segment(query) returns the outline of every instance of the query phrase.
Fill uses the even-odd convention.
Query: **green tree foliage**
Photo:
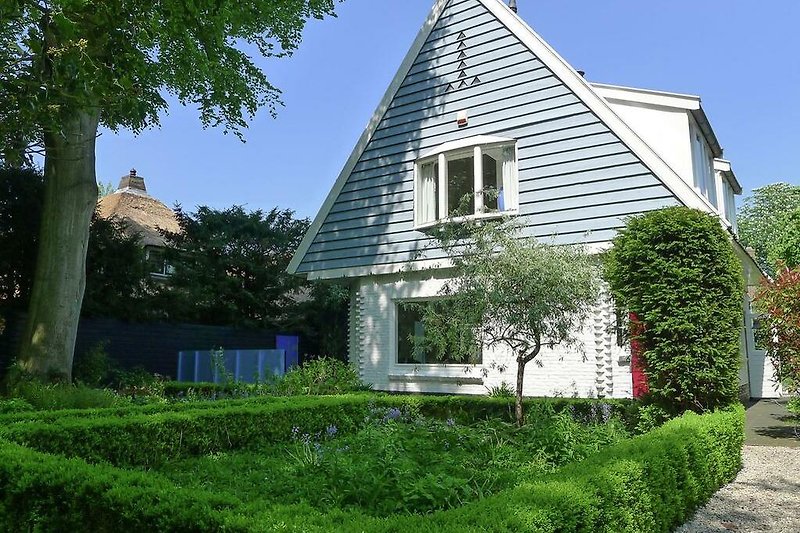
[[[740,358],[739,338],[743,322],[743,297],[744,285],[741,266],[733,251],[730,239],[715,217],[685,207],[675,207],[652,212],[632,218],[614,240],[614,247],[606,254],[605,267],[606,277],[618,306],[636,314],[644,326],[638,338],[644,345],[643,359],[652,401],[673,414],[689,410],[704,411],[737,401]]]
[[[138,236],[127,234],[121,221],[105,220],[96,216],[92,218],[87,255],[87,283],[83,309],[84,315],[131,319],[143,318],[145,311],[143,297],[148,291],[149,278]],[[32,288],[44,194],[44,180],[41,172],[34,169],[2,168],[0,172],[0,307],[20,311],[27,308]]]
[[[285,270],[297,245],[308,227],[308,220],[293,218],[292,211],[247,212],[238,206],[221,211],[203,207],[193,214],[180,213],[184,234],[169,236],[172,248],[166,252],[175,274],[157,284],[152,280],[138,236],[127,232],[123,222],[93,217],[87,254],[87,279],[82,315],[130,320],[160,319],[226,326],[269,328],[302,335],[304,352],[342,358],[346,351],[348,290],[338,285],[306,282],[300,278],[288,275]],[[44,191],[44,179],[36,170],[1,169],[0,174],[0,306],[8,310],[23,310],[27,307],[32,287]]]
[[[778,271],[784,268],[792,269],[800,266],[800,207],[783,218],[781,225],[775,238],[768,252],[768,259],[770,264]]]
[[[236,1],[178,0],[147,1],[67,0],[5,0],[0,3],[0,155],[11,164],[20,165],[31,146],[43,153],[46,190],[36,271],[20,358],[21,368],[40,379],[70,379],[76,331],[85,285],[85,264],[90,222],[98,192],[95,175],[95,150],[98,128],[102,125],[113,130],[124,128],[137,132],[159,123],[159,115],[167,110],[167,97],[197,108],[203,126],[220,126],[238,135],[261,106],[275,112],[280,94],[249,54],[275,58],[293,53],[299,43],[306,20],[333,14],[335,0]]]
[[[41,172],[34,169],[20,169],[0,166],[0,306],[17,310],[26,308],[29,301],[36,258],[36,251],[43,201],[44,181]]]
[[[423,313],[424,336],[419,343],[434,359],[471,362],[483,347],[508,347],[517,360],[516,400],[516,418],[519,425],[523,422],[522,397],[525,366],[541,353],[542,348],[572,344],[598,298],[600,285],[599,270],[594,260],[580,248],[548,245],[519,235],[519,226],[513,221],[483,223],[471,222],[444,225],[433,233],[437,244],[446,252],[453,264],[453,275],[439,293],[440,299],[420,306]]]
[[[175,270],[161,290],[155,305],[170,320],[203,324],[272,329],[298,332],[311,341],[306,348],[334,356],[343,354],[346,323],[346,297],[341,297],[336,287],[324,285],[311,285],[300,278],[287,274],[286,269],[309,224],[308,219],[295,219],[292,210],[248,211],[235,205],[223,211],[201,206],[195,213],[177,212],[182,233],[168,235],[167,261]]]
[[[87,254],[87,280],[82,312],[83,316],[118,318],[124,320],[142,320],[151,315],[149,296],[153,289],[153,283],[140,241],[139,235],[127,232],[125,223],[116,219],[104,219],[95,215],[92,220],[90,231],[90,239]]]
[[[286,273],[285,268],[308,227],[307,221],[294,219],[292,211],[275,208],[268,212],[260,210],[249,212],[239,206],[218,210],[203,206],[194,213],[187,213],[179,208],[176,212],[182,233],[168,235],[167,263],[173,267],[174,271],[162,295],[169,300],[170,318],[192,323],[230,325],[246,327],[275,328],[279,326],[281,313],[286,306],[291,304],[301,286],[301,280]]]
[[[800,268],[783,268],[774,280],[764,280],[755,299],[756,308],[763,314],[764,327],[759,329],[764,332],[763,338],[758,340],[766,346],[768,355],[774,364],[776,380],[790,393],[796,396],[800,395]]]
[[[791,222],[787,218],[791,213],[800,209],[800,186],[783,183],[775,183],[754,190],[752,195],[745,199],[737,215],[740,241],[746,246],[753,248],[756,252],[756,260],[767,273],[775,274],[775,259],[779,258],[781,245],[780,241],[785,232],[785,226]]]

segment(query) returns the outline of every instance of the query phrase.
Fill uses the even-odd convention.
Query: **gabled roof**
[[[711,203],[680,178],[676,172],[640,137],[615,113],[607,102],[587,81],[501,0],[476,0],[495,16],[499,22],[507,28],[568,88],[607,126],[680,202],[687,206],[714,213],[714,208]],[[291,273],[297,273],[299,267],[336,200],[374,134],[397,92],[410,70],[414,62],[450,0],[438,0],[427,18],[373,116],[359,140],[295,254],[287,270]]]

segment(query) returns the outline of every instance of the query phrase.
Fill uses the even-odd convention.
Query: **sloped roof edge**
[[[627,123],[617,115],[603,97],[598,94],[587,81],[528,25],[501,0],[477,0],[503,24],[589,108],[653,173],[659,181],[686,206],[712,213],[717,213],[712,204],[684,181]],[[324,221],[356,164],[372,137],[414,61],[440,17],[449,0],[437,0],[381,101],[301,243],[287,268],[288,273],[295,274]]]
[[[328,195],[305,235],[287,268],[288,273],[295,274],[307,251],[345,184],[350,174],[363,153],[419,53],[442,13],[449,0],[437,0],[432,10],[419,31],[412,45],[369,122]]]

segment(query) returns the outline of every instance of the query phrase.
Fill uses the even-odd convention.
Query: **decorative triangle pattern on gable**
[[[517,139],[520,204],[527,234],[560,243],[596,243],[609,241],[630,215],[681,203],[648,166],[620,137],[574,90],[578,82],[555,75],[552,50],[539,56],[508,21],[519,21],[499,0],[452,0],[438,3],[380,107],[293,260],[289,270],[321,277],[397,272],[406,267],[431,241],[414,227],[414,162],[421,154],[444,143],[478,135],[493,135]],[[455,119],[461,110],[469,114],[469,125],[459,129]],[[439,251],[426,252],[428,258],[442,257]]]

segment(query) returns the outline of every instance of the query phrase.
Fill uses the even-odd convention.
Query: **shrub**
[[[103,341],[98,343],[85,352],[76,357],[73,367],[73,379],[76,383],[95,387],[98,386],[107,385],[112,369],[112,364],[107,352],[107,342]]]
[[[277,382],[277,393],[283,395],[328,395],[348,393],[368,388],[363,385],[355,368],[347,363],[331,358],[320,358],[307,361],[302,366],[293,368],[282,378]]]
[[[740,363],[739,337],[743,321],[743,282],[741,266],[735,255],[729,238],[715,217],[689,208],[673,207],[633,217],[613,241],[615,246],[605,256],[606,277],[618,306],[637,315],[643,326],[636,338],[644,345],[643,362],[652,401],[673,414],[689,410],[704,411],[735,402],[738,397],[738,374]]]
[[[125,399],[118,396],[111,390],[91,388],[83,385],[65,385],[61,384],[47,385],[32,381],[18,383],[15,388],[14,395],[26,401],[35,408],[41,410],[81,409],[110,407],[119,406],[127,403]]]
[[[152,473],[128,472],[105,465],[88,465],[83,461],[44,454],[0,440],[0,529],[57,531],[83,530],[230,531],[353,531],[376,532],[401,531],[515,531],[554,532],[558,531],[625,532],[669,531],[684,521],[722,485],[733,479],[741,465],[741,450],[744,438],[744,410],[739,407],[702,415],[689,413],[648,434],[622,442],[549,475],[535,475],[514,487],[461,507],[427,515],[397,515],[379,520],[354,511],[319,512],[306,505],[249,505],[231,497],[197,489],[181,489]],[[346,403],[361,404],[363,397],[293,399],[309,407],[334,403],[344,410]],[[483,399],[476,404],[487,405],[509,403]],[[424,398],[436,405],[438,398]],[[293,416],[299,412],[289,408]]]
[[[34,407],[26,400],[18,398],[12,398],[0,400],[0,415],[23,413],[27,413],[33,411]]]
[[[778,382],[782,384],[787,392],[800,396],[800,267],[793,270],[782,268],[775,280],[764,280],[756,296],[755,303],[764,318],[763,327],[759,328],[762,338],[758,339],[764,345],[775,369],[775,376]]]
[[[788,410],[792,413],[796,415],[800,416],[800,397],[797,397],[790,399],[788,403]]]
[[[6,419],[5,427],[0,428],[0,436],[41,451],[83,458],[92,462],[106,462],[123,466],[153,466],[173,459],[226,451],[256,449],[289,440],[293,426],[310,433],[322,432],[332,423],[345,433],[361,426],[373,407],[406,407],[415,412],[442,419],[452,418],[462,423],[495,418],[513,421],[513,400],[478,397],[455,397],[352,395],[348,396],[244,400],[224,402],[215,409],[212,404],[186,404],[184,409],[172,410],[139,407],[126,410],[116,409],[107,415],[59,416],[55,414],[37,418],[16,415],[17,424]],[[533,419],[567,410],[581,422],[603,422],[616,413],[630,427],[635,416],[635,404],[628,402],[535,399],[525,401]]]
[[[507,382],[503,381],[500,385],[493,386],[490,388],[488,388],[488,393],[489,397],[502,398],[511,398],[515,397],[515,391]]]

